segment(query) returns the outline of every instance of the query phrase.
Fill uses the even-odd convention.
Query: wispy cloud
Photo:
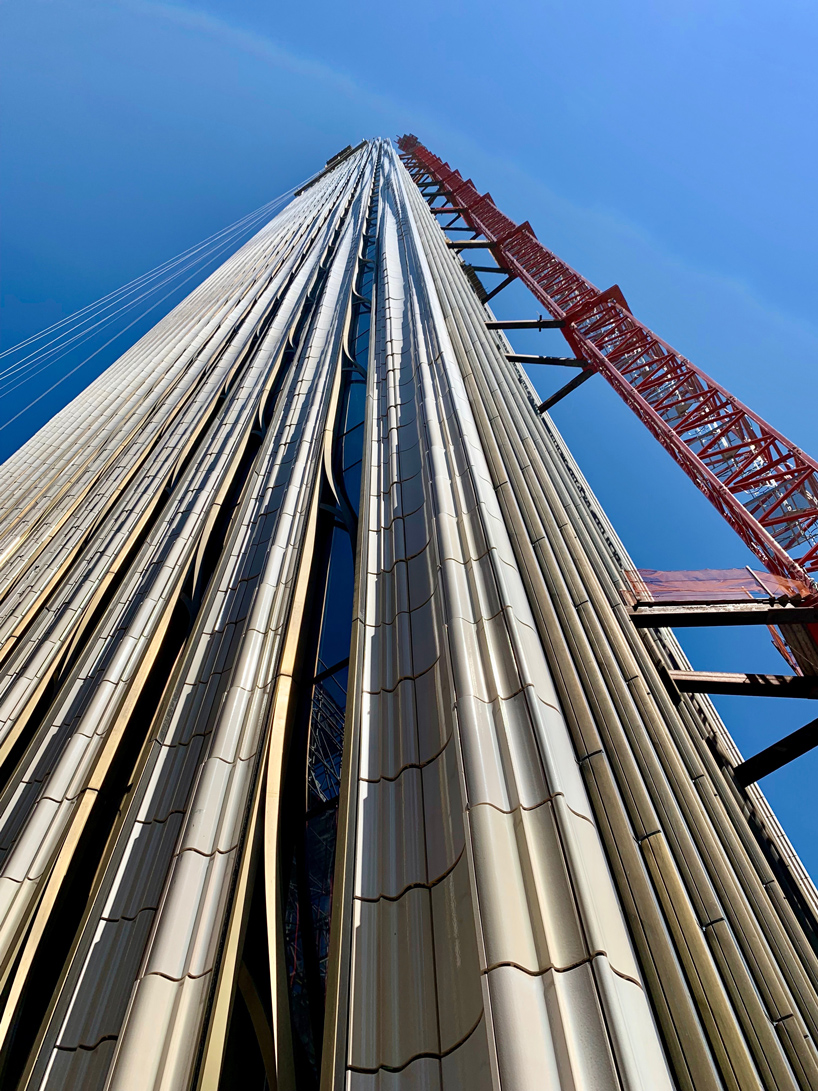
[[[120,6],[136,13],[155,18],[212,38],[227,47],[255,57],[277,68],[319,83],[381,115],[387,116],[394,122],[411,114],[410,108],[368,87],[345,72],[308,56],[297,53],[266,35],[235,24],[225,19],[186,5],[164,3],[157,0],[120,0]]]
[[[672,294],[687,293],[696,299],[702,312],[707,312],[717,301],[727,314],[747,316],[779,337],[796,334],[801,351],[814,355],[818,334],[813,324],[776,307],[747,284],[720,271],[698,267],[670,252],[663,242],[616,210],[584,206],[556,193],[519,163],[487,149],[473,138],[423,109],[380,92],[343,70],[296,51],[266,35],[188,5],[151,0],[117,0],[121,8],[186,29],[254,57],[278,69],[321,85],[328,91],[364,108],[396,129],[402,125],[426,138],[434,149],[449,153],[464,169],[469,161],[483,174],[483,186],[502,177],[507,183],[507,191],[521,195],[526,202],[524,214],[530,217],[547,246],[549,231],[546,216],[560,236],[576,238],[580,249],[596,255],[603,265],[616,256],[616,265],[630,267],[631,276],[658,274]],[[503,204],[502,194],[495,185],[497,199]]]

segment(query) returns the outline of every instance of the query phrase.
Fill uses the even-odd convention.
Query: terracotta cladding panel
[[[324,1075],[334,1091],[441,1091],[555,1087],[587,1091],[714,1091],[723,1086],[818,1087],[818,959],[786,900],[782,876],[815,908],[818,899],[759,792],[738,799],[721,763],[738,755],[711,706],[685,695],[678,707],[667,701],[655,665],[685,660],[670,634],[635,631],[619,599],[627,555],[526,379],[501,332],[486,329],[486,312],[400,160],[385,142],[365,142],[302,190],[298,198],[1,468],[0,555],[0,747],[18,763],[0,799],[0,973],[8,973],[0,1037],[26,1004],[16,1050],[31,1053],[27,1088],[138,1091],[218,1085],[222,1066],[265,1064],[270,1085],[301,1083],[326,984]],[[603,295],[449,166],[415,143],[415,152],[537,296],[574,315],[577,330],[605,352],[614,378],[674,419],[685,435],[743,408],[698,372],[671,390],[672,351],[630,316],[617,289]],[[374,276],[359,512],[361,554],[354,594],[330,581],[328,621],[354,616],[350,661],[334,675],[329,731],[337,735],[327,768],[343,787],[319,807],[298,778],[322,736],[300,705],[311,689],[304,652],[323,595],[324,529],[356,531],[330,456],[336,393],[362,341],[343,343],[364,268]],[[299,850],[302,817],[325,870],[303,880]],[[747,442],[746,418],[737,416],[724,430],[732,445]],[[775,435],[765,451],[780,469],[787,442]],[[99,615],[88,615],[110,579],[111,593]],[[52,963],[38,960],[42,924]],[[74,913],[76,933],[48,910]],[[774,874],[759,845],[776,846]]]
[[[388,788],[360,782],[356,842],[357,876],[348,1063],[352,1069],[381,1068],[376,1085],[453,1079],[459,1050],[481,1086],[489,1086],[496,1074],[511,1086],[534,1086],[534,1074],[572,1070],[579,1086],[618,1086],[613,1039],[605,1023],[610,1004],[590,966],[595,958],[613,959],[618,973],[630,973],[650,1024],[628,935],[494,487],[449,331],[396,306],[392,291],[389,304],[376,309],[375,326],[401,362],[413,358],[420,455],[425,465],[423,591],[430,605],[407,629],[390,628],[390,655],[374,635],[393,607],[379,586],[386,576],[370,568],[364,608],[373,636],[365,638],[360,685],[369,694],[390,689],[403,644],[435,648],[435,672],[449,681],[436,736],[451,740],[431,763],[403,767]],[[420,256],[425,246],[404,182],[393,176],[385,180],[381,199],[391,212],[382,219],[383,280],[411,283],[424,314],[438,314],[440,282],[429,279]],[[412,723],[380,699],[365,706],[361,737],[367,741],[363,768],[372,777],[372,753],[409,752],[415,746],[385,741]],[[417,962],[413,978],[383,937],[399,904],[407,899],[424,908],[427,890],[432,898],[432,929],[427,935],[419,920],[411,939]],[[441,1070],[411,1057],[409,1035],[432,1038],[419,1003],[435,1007]],[[396,506],[390,523],[373,530],[371,551],[391,558],[395,548],[379,544],[404,517]],[[574,1034],[590,1019],[593,1023],[592,1057],[579,1058]],[[390,393],[380,372],[374,379],[378,414],[390,413]],[[381,462],[369,488],[388,492],[390,465]],[[382,981],[397,975],[407,984],[389,997]],[[379,886],[385,892],[378,902],[358,902],[358,896]],[[385,1076],[400,1054],[404,1075]],[[390,244],[395,225],[401,224],[402,248]],[[410,873],[418,876],[415,887],[397,892]],[[473,187],[467,184],[454,191],[466,200]],[[410,565],[408,595],[412,602],[414,572]],[[424,878],[419,843],[426,839]],[[651,1056],[661,1058],[661,1050],[654,1036]],[[365,1078],[350,1071],[350,1087]]]
[[[32,785],[6,815],[7,856],[0,886],[8,895],[5,918],[10,935],[23,935],[56,860],[80,840],[65,835],[85,814],[79,804],[96,776],[107,790],[108,753],[124,731],[135,776],[114,823],[108,861],[77,938],[32,1077],[41,1086],[65,1087],[63,1079],[80,1079],[84,1087],[186,1086],[192,1078],[212,1001],[214,978],[229,921],[269,721],[271,697],[314,486],[335,364],[340,356],[343,315],[350,295],[373,157],[365,146],[266,228],[114,368],[118,381],[99,380],[45,431],[61,458],[40,463],[33,514],[46,529],[47,566],[103,577],[132,529],[148,523],[136,562],[124,572],[97,636],[84,644],[64,683],[57,719],[38,726],[24,763]],[[133,708],[147,675],[141,670],[184,588],[194,621],[169,682],[163,718],[118,722],[120,708]],[[246,479],[235,478],[251,432],[258,428],[263,390],[316,282],[313,319],[282,378],[280,394]],[[56,582],[51,592],[55,617],[64,618],[62,646],[23,641],[15,650],[18,666],[45,675],[72,641],[73,584]],[[217,549],[201,602],[191,600],[195,574],[207,559],[205,547],[232,487],[237,508]],[[31,537],[12,559],[20,573],[38,569]],[[150,521],[151,506],[169,481],[172,485],[160,518]],[[97,431],[79,433],[65,418],[86,414]],[[70,554],[87,531],[86,553]],[[156,740],[139,753],[153,726]],[[81,458],[71,457],[82,434]]]

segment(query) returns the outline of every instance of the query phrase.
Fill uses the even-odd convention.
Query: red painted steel
[[[809,582],[818,574],[818,464],[633,316],[618,286],[602,292],[540,243],[529,223],[517,224],[498,210],[489,194],[480,195],[475,187],[410,135],[398,140],[406,164],[415,170],[417,182],[426,174],[472,229],[486,237],[498,262],[516,274],[554,318],[566,320],[563,332],[574,353],[603,375],[772,573]]]

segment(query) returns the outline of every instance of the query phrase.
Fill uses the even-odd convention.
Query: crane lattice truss
[[[489,194],[480,195],[471,180],[465,180],[412,136],[405,136],[398,142],[414,168],[434,182],[455,213],[459,213],[472,229],[490,241],[498,262],[521,280],[552,316],[563,323],[562,332],[578,358],[604,376],[771,572],[804,580],[818,573],[818,464],[717,383],[650,330],[632,314],[618,285],[602,292],[541,244],[528,222],[518,225],[498,209]]]
[[[280,213],[0,468],[0,1082],[27,1091],[463,1091],[818,1091],[818,894],[707,698],[690,691],[689,665],[670,630],[636,626],[626,595],[634,566],[420,193],[391,144],[377,139],[340,152]],[[564,270],[543,283],[576,348],[605,368],[668,430],[659,398],[612,364],[615,338],[650,338],[613,296],[601,297]],[[511,237],[484,199],[471,222],[503,243],[503,259],[538,286],[529,258],[538,245],[526,228]],[[744,600],[737,608],[749,622],[793,608],[805,625],[815,608]],[[697,455],[672,433],[741,513],[701,437]],[[774,563],[783,549],[758,523],[758,539]],[[671,351],[652,340],[639,359],[666,360]],[[795,502],[773,474],[776,511]],[[756,459],[785,449],[764,439]]]

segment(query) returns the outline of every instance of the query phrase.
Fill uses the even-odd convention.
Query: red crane
[[[476,234],[484,235],[497,262],[521,280],[559,325],[576,357],[604,377],[628,404],[771,573],[812,584],[818,574],[818,463],[649,329],[632,314],[618,286],[601,291],[541,244],[528,222],[519,225],[501,212],[489,194],[480,195],[471,180],[465,180],[410,134],[397,141],[407,164],[420,180],[426,175],[449,205]]]

